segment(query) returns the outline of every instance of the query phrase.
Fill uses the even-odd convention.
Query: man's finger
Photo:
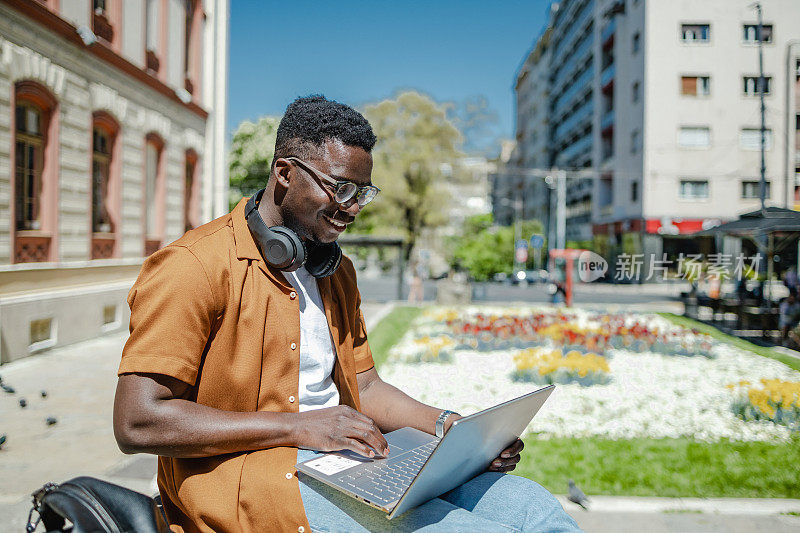
[[[519,454],[524,447],[524,443],[519,438],[515,442],[501,453],[501,457],[506,458],[514,456]]]
[[[354,423],[347,435],[349,437],[360,441],[371,447],[381,455],[385,456],[388,452],[388,443],[378,429],[372,424]]]
[[[498,458],[493,461],[490,465],[490,470],[497,471],[503,471],[502,469],[509,467],[514,467],[519,462],[521,458],[519,455],[516,455],[506,459],[502,458]]]
[[[343,445],[342,449],[346,449],[354,452],[362,456],[369,458],[374,458],[375,454],[373,450],[361,441],[356,439],[350,438],[345,438],[341,440]]]

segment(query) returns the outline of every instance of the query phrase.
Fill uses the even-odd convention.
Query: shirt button
[[[285,476],[287,480],[293,479],[291,478],[293,477],[291,473],[286,473]]]
[[[297,295],[295,291],[291,291],[290,293],[290,297],[291,299],[295,299]]]
[[[292,350],[295,350],[297,346],[296,343],[292,342],[290,346]]]
[[[298,529],[298,533],[304,533],[305,529],[304,530],[304,526],[299,526]]]
[[[290,395],[288,399],[290,403],[294,403],[295,399],[295,397]]]

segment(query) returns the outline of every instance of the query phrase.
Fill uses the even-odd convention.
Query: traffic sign
[[[530,244],[531,248],[536,249],[540,249],[543,247],[544,243],[544,239],[543,235],[538,234],[534,234],[531,238],[530,240]]]

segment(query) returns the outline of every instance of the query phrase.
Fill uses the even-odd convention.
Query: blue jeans
[[[423,531],[470,532],[479,531],[483,533],[517,531],[568,532],[581,531],[574,520],[565,512],[557,500],[545,489],[538,484],[525,478],[493,472],[486,472],[456,488],[390,521],[386,518],[386,514],[300,473],[300,491],[306,514],[313,532],[338,532]],[[314,457],[317,453],[307,450],[298,450],[298,463]]]

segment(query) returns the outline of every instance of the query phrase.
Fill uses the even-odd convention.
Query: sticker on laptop
[[[303,464],[306,466],[326,475],[332,475],[357,465],[362,464],[363,461],[358,461],[341,456],[341,455],[332,454],[312,460]]]

